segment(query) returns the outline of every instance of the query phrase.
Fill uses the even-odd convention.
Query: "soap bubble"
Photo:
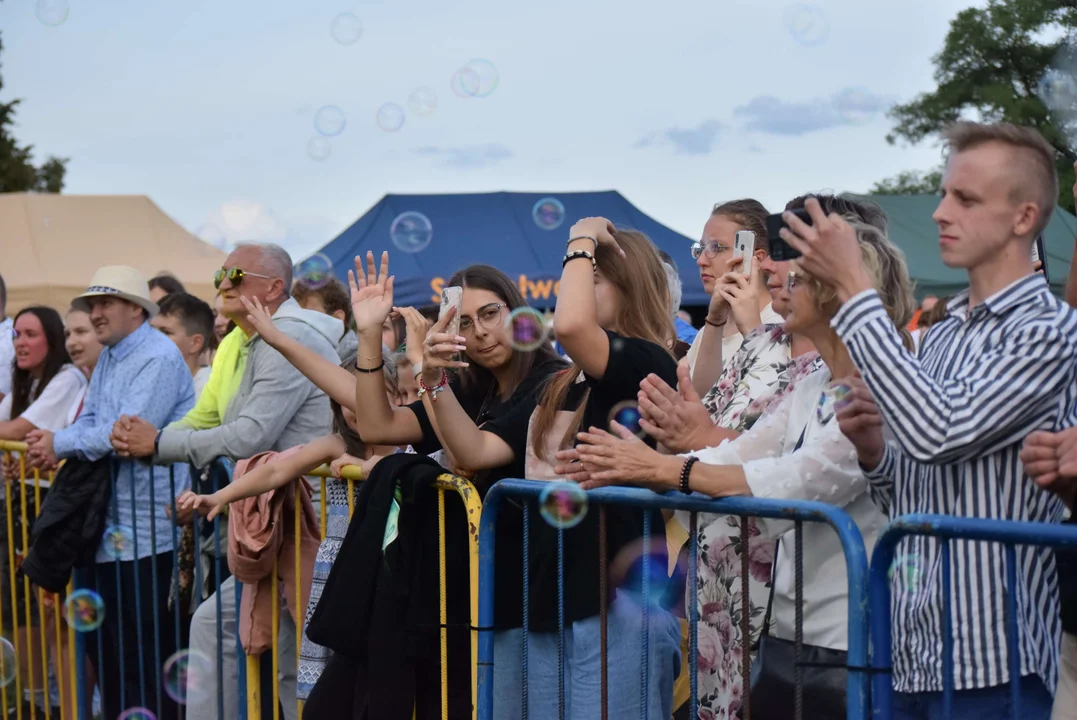
[[[527,352],[534,351],[547,342],[547,327],[544,315],[539,311],[527,306],[521,306],[511,312],[509,318],[510,345],[516,350]]]
[[[577,484],[569,482],[553,482],[543,489],[539,497],[539,507],[540,513],[546,522],[553,527],[561,529],[571,528],[579,524],[587,516],[588,502],[586,494]]]
[[[14,647],[6,638],[0,638],[0,688],[5,687],[14,681],[17,667],[17,661]]]
[[[89,632],[95,630],[101,626],[105,618],[105,607],[103,599],[95,591],[88,589],[80,589],[71,593],[64,602],[65,616],[69,625],[78,632]]]
[[[625,595],[638,602],[642,599],[643,581],[644,576],[648,579],[648,604],[653,607],[660,604],[662,594],[669,580],[668,553],[665,542],[652,537],[648,553],[644,553],[643,538],[637,538],[623,547],[609,564],[609,578],[619,597]]]
[[[332,263],[327,256],[321,253],[316,253],[296,264],[294,273],[297,281],[307,287],[314,289],[318,289],[327,285],[333,277],[333,270]]]
[[[829,20],[825,11],[821,6],[807,3],[799,3],[787,7],[784,12],[784,23],[787,30],[794,39],[802,45],[811,46],[819,45],[827,39],[829,32]]]
[[[202,695],[211,685],[211,680],[215,674],[216,668],[209,658],[200,652],[192,650],[181,650],[170,656],[163,665],[164,688],[167,695],[177,702],[183,704]]]
[[[403,252],[410,253],[418,253],[428,247],[432,239],[432,223],[424,214],[414,211],[407,211],[397,216],[393,221],[390,228],[390,238],[394,245]]]
[[[344,113],[338,106],[327,105],[318,109],[315,115],[314,122],[314,126],[318,133],[324,136],[331,137],[338,135],[345,129],[346,123],[346,118]]]
[[[534,205],[532,211],[533,219],[537,226],[544,230],[553,230],[560,226],[564,221],[565,217],[565,210],[563,204],[555,198],[551,197],[539,199]]]
[[[387,132],[395,132],[401,129],[405,122],[405,111],[401,106],[394,103],[385,103],[377,110],[376,117],[376,122],[379,128]]]
[[[461,90],[468,96],[475,97],[488,97],[497,88],[499,81],[499,74],[495,66],[490,61],[483,59],[473,59],[458,71]]]
[[[350,45],[355,43],[361,38],[363,31],[362,22],[354,14],[348,13],[340,13],[332,20],[330,29],[332,38],[338,43],[344,45]]]
[[[453,93],[459,97],[464,99],[473,97],[475,93],[471,90],[477,91],[481,84],[481,80],[477,72],[472,68],[465,66],[458,69],[453,75],[451,79],[450,86]]]
[[[70,9],[68,0],[37,0],[35,7],[35,14],[37,18],[42,24],[52,27],[57,26],[65,22],[68,17]]]
[[[319,161],[323,161],[327,159],[331,152],[331,146],[329,142],[325,137],[319,136],[314,136],[307,142],[307,154],[312,160]]]
[[[413,114],[419,116],[429,116],[435,111],[438,101],[434,90],[428,87],[421,87],[414,90],[409,96],[408,103],[408,107]]]
[[[142,707],[133,707],[121,713],[117,718],[117,720],[156,720],[154,713],[147,709]]]
[[[128,550],[133,552],[134,540],[134,534],[131,528],[120,525],[109,525],[104,530],[102,542],[102,546],[106,554],[113,559],[120,559]]]
[[[646,432],[642,428],[640,424],[640,420],[642,416],[637,404],[635,401],[627,400],[616,404],[611,410],[609,414],[608,423],[609,432],[613,433],[612,423],[615,421],[627,429],[638,437],[642,438],[646,436]]]
[[[895,556],[887,573],[891,584],[897,582],[903,591],[908,594],[916,595],[924,590],[925,571],[922,557],[912,553],[903,553]]]

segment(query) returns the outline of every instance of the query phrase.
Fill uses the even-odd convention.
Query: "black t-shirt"
[[[499,513],[496,532],[495,575],[495,628],[500,629],[520,627],[522,602],[522,505],[510,500],[503,503]],[[568,367],[563,361],[552,359],[535,365],[508,399],[500,401],[495,391],[490,394],[475,393],[463,394],[456,383],[451,383],[451,387],[462,407],[481,429],[498,433],[494,426],[505,417],[523,415],[530,417],[549,376]],[[524,452],[516,452],[513,462],[502,467],[476,473],[472,481],[482,498],[493,484],[502,479],[524,478]],[[417,453],[429,455],[442,448],[421,400],[407,406],[415,415],[423,432],[423,440],[412,447]]]
[[[607,429],[609,413],[618,403],[636,399],[640,383],[648,374],[654,373],[675,388],[677,382],[675,361],[664,348],[645,340],[623,337],[607,330],[610,350],[606,371],[600,380],[585,375],[585,381],[573,385],[561,410],[575,412],[586,394],[587,400],[581,423],[582,430],[592,426]],[[597,508],[589,508],[584,520],[577,526],[563,531],[565,623],[570,623],[599,614],[599,549]],[[557,529],[547,524],[538,512],[538,502],[530,502],[530,629],[536,631],[557,630]],[[611,567],[619,552],[643,536],[644,510],[609,505],[606,510],[607,524],[607,568]],[[496,433],[512,446],[518,459],[525,456],[531,413],[513,412],[487,424],[486,429]],[[654,563],[663,563],[666,552],[664,521],[660,510],[651,512],[651,558]],[[518,565],[522,564],[522,545],[518,544],[511,550]],[[496,561],[500,572],[503,547],[499,533]],[[520,627],[521,609],[514,612],[517,625],[496,624],[500,627]],[[661,594],[662,588],[652,588],[654,599]],[[647,438],[648,445],[655,446],[654,439]],[[499,615],[504,606],[498,605]]]

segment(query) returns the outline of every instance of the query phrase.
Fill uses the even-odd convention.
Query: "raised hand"
[[[429,320],[413,307],[394,307],[393,311],[405,319],[406,333],[405,354],[413,366],[422,362],[425,348],[425,341],[431,328],[431,324]]]
[[[738,272],[728,272],[719,278],[715,286],[715,293],[721,295],[731,309],[734,321],[738,330],[742,335],[746,335],[756,328],[762,323],[759,307],[759,288],[757,278],[760,273],[754,273],[751,279]]]
[[[721,438],[716,436],[716,428],[710,415],[692,384],[687,364],[682,361],[678,366],[678,389],[674,390],[657,375],[649,374],[641,383],[637,399],[642,418],[640,422],[642,429],[673,453],[689,452],[720,444]]]
[[[436,383],[440,380],[442,372],[449,368],[468,368],[468,362],[454,359],[456,353],[466,351],[466,339],[444,331],[458,311],[454,305],[430,328],[423,346],[423,378],[429,383]]]
[[[625,253],[617,243],[614,237],[615,228],[612,222],[602,217],[587,217],[576,222],[570,230],[569,238],[587,236],[594,238],[596,246],[606,246],[618,253],[621,257],[625,257]]]
[[[809,198],[804,205],[812,219],[812,225],[807,224],[790,212],[784,212],[783,219],[789,226],[780,230],[780,237],[802,254],[797,262],[804,270],[836,290],[839,300],[843,302],[862,291],[873,287],[873,283],[864,266],[856,232],[848,222],[837,213],[827,215],[816,198]]]
[[[240,300],[247,311],[247,317],[248,321],[260,337],[270,346],[276,348],[280,340],[286,337],[274,324],[270,313],[257,298],[250,298],[241,295]]]
[[[393,288],[394,278],[389,275],[389,259],[388,252],[383,252],[381,256],[380,270],[376,269],[373,251],[367,251],[365,271],[360,255],[355,257],[355,271],[349,270],[348,277],[354,318],[358,332],[362,334],[370,334],[375,333],[380,336],[383,323],[393,309]]]

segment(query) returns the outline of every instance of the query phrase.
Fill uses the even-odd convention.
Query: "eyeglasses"
[[[489,331],[493,330],[502,324],[502,309],[508,306],[501,303],[493,303],[481,307],[476,314],[476,321],[485,329]],[[474,330],[474,323],[470,317],[465,316],[461,318],[460,327],[460,334],[467,338]]]
[[[274,279],[269,276],[246,271],[238,267],[233,267],[228,269],[222,268],[217,269],[214,276],[214,285],[215,289],[219,289],[226,276],[232,286],[238,286],[246,276],[256,277],[266,279]]]
[[[720,254],[728,251],[732,248],[723,245],[717,242],[712,241],[705,244],[698,242],[692,244],[690,249],[691,255],[694,260],[698,260],[701,255],[705,252],[707,256],[712,259],[716,257]]]
[[[789,271],[786,276],[786,280],[785,287],[786,291],[791,292],[802,280],[801,276],[795,271]]]

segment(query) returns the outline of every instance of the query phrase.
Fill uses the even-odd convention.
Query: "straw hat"
[[[159,310],[158,305],[150,300],[148,284],[144,276],[136,269],[125,266],[104,266],[97,270],[87,291],[71,301],[74,308],[90,313],[90,307],[87,299],[91,297],[110,296],[117,297],[139,306],[146,310],[151,319]]]

